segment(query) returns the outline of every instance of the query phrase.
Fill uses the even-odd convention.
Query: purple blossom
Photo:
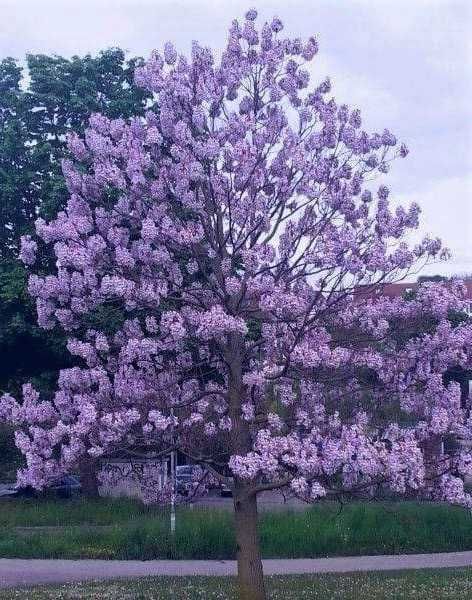
[[[170,42],[166,42],[164,49],[164,57],[165,61],[168,65],[172,65],[176,62],[177,58],[177,53],[175,49],[173,44]]]
[[[258,13],[256,12],[258,11],[253,8],[252,8],[246,12],[245,16],[246,20],[251,21],[255,21],[257,18]]]
[[[283,24],[282,22],[279,18],[275,17],[274,17],[271,23],[271,29],[276,33],[280,32],[283,28]]]
[[[22,262],[27,265],[33,265],[36,260],[36,255],[38,247],[36,242],[28,235],[21,237],[21,241],[20,248],[19,257]]]

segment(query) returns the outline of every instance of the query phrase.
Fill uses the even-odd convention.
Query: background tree
[[[307,65],[317,53],[316,40],[283,39],[278,18],[256,30],[256,11],[250,10],[243,24],[234,21],[221,59],[194,43],[190,59],[178,55],[170,43],[136,72],[136,81],[157,96],[159,111],[126,122],[95,114],[83,138],[72,134],[68,145],[76,160],[63,162],[70,200],[54,221],[37,221],[38,240],[24,236],[20,254],[26,264],[34,264],[40,243],[54,244],[57,274],[45,277],[31,275],[29,288],[37,303],[39,324],[46,329],[59,326],[68,332],[68,349],[82,365],[61,371],[55,396],[42,400],[32,386],[24,386],[22,404],[7,394],[0,403],[0,416],[17,427],[16,442],[28,461],[18,480],[41,489],[53,475],[73,469],[86,456],[98,458],[124,448],[159,458],[176,448],[233,488],[240,598],[262,600],[265,594],[257,531],[257,495],[263,491],[282,487],[311,502],[329,494],[354,494],[387,486],[399,493],[411,491],[470,506],[472,498],[464,492],[463,476],[471,471],[471,455],[466,449],[438,457],[428,452],[429,442],[447,434],[471,435],[458,385],[444,383],[443,375],[452,364],[469,366],[472,329],[467,323],[450,324],[448,313],[463,308],[461,284],[426,284],[408,301],[375,293],[386,282],[403,277],[412,266],[442,254],[440,241],[428,239],[410,249],[403,236],[418,224],[418,207],[390,209],[388,188],[380,185],[375,198],[365,186],[375,172],[386,173],[390,159],[407,153],[390,132],[370,134],[362,130],[360,113],[329,98],[329,81],[310,89]],[[100,328],[96,313],[111,306],[128,317],[111,331]],[[415,324],[428,314],[436,326],[419,332]]]
[[[22,77],[22,69],[14,59],[7,58],[0,62],[0,197],[1,204],[0,249],[2,258],[16,258],[20,236],[32,232],[36,217],[53,218],[68,199],[60,164],[66,150],[65,141],[67,132],[83,133],[91,113],[99,112],[113,118],[125,118],[143,113],[150,94],[134,85],[133,77],[136,66],[143,62],[140,58],[126,59],[123,50],[113,47],[93,57],[89,55],[68,59],[60,56],[30,55],[26,56],[27,82]]]
[[[23,68],[12,57],[0,61],[0,357],[0,390],[18,393],[24,381],[33,380],[42,391],[50,389],[60,368],[71,364],[66,352],[64,336],[58,331],[46,333],[37,326],[34,306],[26,290],[27,274],[22,263],[17,260],[20,236],[34,232],[34,221],[41,215],[51,219],[65,204],[68,194],[61,168],[61,160],[67,154],[66,136],[71,130],[83,133],[91,113],[99,112],[114,118],[125,118],[143,113],[151,94],[134,84],[134,70],[143,63],[141,58],[126,59],[123,51],[116,47],[92,56],[65,58],[60,56],[30,55],[26,57],[27,78],[23,79]],[[52,267],[50,251],[41,257],[45,273]]]
[[[22,264],[16,260],[21,236],[33,232],[35,220],[40,216],[51,218],[65,205],[68,195],[61,167],[61,161],[67,153],[66,136],[69,131],[83,132],[92,113],[99,112],[114,118],[125,118],[143,113],[151,94],[134,84],[134,70],[143,63],[141,58],[126,59],[123,50],[114,47],[95,56],[75,56],[70,59],[58,56],[28,55],[26,61],[28,80],[23,79],[22,67],[11,57],[0,61],[0,353],[4,358],[0,367],[0,388],[16,392],[23,381],[35,376],[39,385],[50,385],[51,377],[64,362],[64,345],[62,337],[47,335],[37,327],[32,304],[26,291],[27,276]]]

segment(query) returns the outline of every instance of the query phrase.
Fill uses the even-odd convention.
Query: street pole
[[[176,519],[175,508],[175,495],[176,491],[175,480],[175,459],[176,459],[174,449],[171,452],[171,502],[170,525],[170,529],[172,537],[176,536],[175,535]]]
[[[176,494],[176,456],[175,451],[176,450],[172,449],[170,458],[171,462],[171,501],[170,524],[171,537],[175,538],[176,520],[175,506]],[[174,411],[172,406],[171,410],[172,424],[172,447],[174,447]]]

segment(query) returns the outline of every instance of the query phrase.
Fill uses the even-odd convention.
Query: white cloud
[[[329,76],[332,84],[332,93],[338,103],[345,103],[354,108],[360,108],[362,113],[364,126],[368,129],[382,129],[386,127],[393,127],[400,117],[401,106],[398,97],[381,82],[376,81],[361,70],[346,69],[339,57],[323,54],[322,51],[313,64],[311,69],[312,83],[320,83],[325,77]]]
[[[411,237],[412,241],[417,242],[426,234],[441,238],[444,245],[450,249],[452,254],[451,260],[428,268],[428,272],[446,274],[472,273],[472,174],[464,177],[456,177],[432,181],[426,186],[406,195],[393,195],[395,202],[405,206],[413,202],[418,203],[422,210],[419,229]]]

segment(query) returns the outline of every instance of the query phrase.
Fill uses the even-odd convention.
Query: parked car
[[[5,498],[9,497],[14,496],[16,495],[16,491],[15,486],[14,484],[0,484],[0,498]]]
[[[40,491],[37,490],[30,486],[18,487],[14,489],[14,493],[12,495],[15,497],[22,497],[27,498],[43,496],[54,496],[60,498],[70,498],[81,493],[82,489],[80,479],[74,475],[65,475],[54,481],[47,487]]]
[[[188,495],[191,489],[193,481],[194,471],[194,465],[178,465],[175,472],[176,486],[176,490],[178,494],[184,495]]]
[[[233,496],[232,487],[233,481],[234,481],[232,477],[230,479],[229,477],[230,483],[222,483],[221,486],[220,491],[220,495],[223,497],[231,497]]]

